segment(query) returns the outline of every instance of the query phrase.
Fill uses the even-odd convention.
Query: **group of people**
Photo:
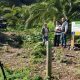
[[[66,46],[66,38],[68,30],[68,23],[66,18],[64,16],[63,19],[62,17],[60,21],[56,21],[56,26],[54,32],[55,32],[54,35],[55,35],[54,38],[54,44],[55,48],[57,45],[58,47],[61,42],[61,46],[65,48]],[[43,43],[46,43],[44,42],[48,41],[48,36],[49,30],[47,24],[48,23],[44,23],[42,30],[42,33],[43,37],[42,35],[43,39]]]

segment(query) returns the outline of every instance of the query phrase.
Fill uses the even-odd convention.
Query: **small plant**
[[[37,75],[36,75],[33,80],[43,80],[41,76]]]
[[[30,80],[32,78],[29,77],[30,71],[30,69],[28,68],[21,70],[11,70],[7,68],[5,70],[5,75],[6,73],[7,80]],[[4,77],[0,75],[0,78],[1,80],[4,80],[2,79],[1,78]]]
[[[44,56],[45,54],[46,56],[46,51],[44,46],[42,46],[42,43],[38,42],[34,48],[34,52],[31,54],[35,56],[35,58],[40,58]]]
[[[78,38],[77,43],[80,44],[80,39],[79,40]]]

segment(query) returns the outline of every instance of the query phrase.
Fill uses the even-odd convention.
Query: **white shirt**
[[[68,28],[68,22],[66,20],[64,23],[63,21],[62,27],[62,31],[67,32]]]
[[[61,29],[62,31],[61,26],[62,25],[56,25],[55,31],[55,35],[61,35]]]

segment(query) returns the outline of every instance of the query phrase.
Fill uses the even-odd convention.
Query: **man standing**
[[[60,20],[62,20],[62,32],[61,39],[61,43],[62,47],[64,47],[65,49],[66,45],[66,37],[68,29],[68,22],[67,21],[64,17]]]
[[[47,40],[48,42],[48,34],[49,30],[47,26],[47,22],[46,24],[45,22],[42,28],[42,33],[43,43],[44,45]]]

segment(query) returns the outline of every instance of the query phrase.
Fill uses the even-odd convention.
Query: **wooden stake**
[[[46,74],[47,80],[51,80],[51,59],[52,61],[51,56],[51,45],[49,41],[47,41],[46,44],[46,56],[47,54],[46,59]]]
[[[72,34],[71,45],[72,50],[74,47],[74,34]]]

